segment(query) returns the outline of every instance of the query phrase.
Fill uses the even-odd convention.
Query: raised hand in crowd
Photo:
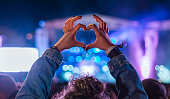
[[[72,47],[77,46],[85,48],[86,47],[85,44],[82,43],[77,41],[75,36],[76,36],[77,31],[81,28],[83,28],[86,32],[86,26],[82,24],[78,23],[80,24],[77,24],[74,28],[74,22],[77,20],[82,18],[82,16],[75,16],[77,17],[72,17],[68,19],[65,23],[65,26],[63,26],[64,35],[62,37],[54,46],[56,47],[61,51],[65,50],[63,49],[68,49]]]

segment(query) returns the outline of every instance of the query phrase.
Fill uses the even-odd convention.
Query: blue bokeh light
[[[70,72],[65,72],[64,75],[63,75],[65,80],[68,81],[72,78],[73,74]]]
[[[115,44],[115,40],[113,39],[111,39],[112,43]]]
[[[69,56],[68,58],[68,62],[74,62],[74,56]]]
[[[100,56],[96,56],[95,58],[94,56],[94,62],[99,63],[101,60]]]
[[[82,57],[81,56],[77,56],[76,58],[76,62],[81,62],[82,61]]]
[[[80,52],[80,48],[78,47],[74,47],[74,51],[75,53],[79,53]]]
[[[39,23],[38,23],[40,27],[44,27],[45,25],[45,21],[41,20],[40,19]]]
[[[101,50],[98,48],[93,48],[93,52],[96,53],[98,53],[102,51],[103,50]]]

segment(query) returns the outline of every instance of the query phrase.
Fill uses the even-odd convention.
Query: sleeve
[[[133,66],[132,66],[124,55],[120,54],[119,55],[115,55],[108,63],[108,66],[111,74],[116,80],[116,85],[119,95],[118,94],[118,99],[148,99],[148,97],[143,87],[139,77],[136,71]]]
[[[26,80],[24,82],[22,87],[19,91],[16,97],[16,99],[47,99],[49,94],[52,81],[53,75],[54,77],[55,72],[58,68],[63,58],[60,52],[54,49],[50,48],[51,49],[47,49],[43,55],[37,60],[36,60],[28,74]]]

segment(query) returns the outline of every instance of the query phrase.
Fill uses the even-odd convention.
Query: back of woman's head
[[[92,76],[83,76],[81,77],[72,79],[64,90],[58,94],[56,94],[53,98],[55,97],[55,99],[60,99],[60,98],[64,99],[62,98],[67,99],[102,99],[100,98],[104,96],[105,85],[100,81],[94,77]]]

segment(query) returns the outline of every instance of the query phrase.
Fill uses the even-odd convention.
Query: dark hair
[[[107,83],[106,85],[105,94],[107,94],[110,98],[111,99],[115,99],[116,98],[117,99],[118,93],[117,89],[115,85],[116,84],[111,83]]]
[[[56,94],[53,98],[54,99],[64,99],[62,98],[67,99],[104,99],[101,97],[104,97],[105,84],[100,81],[94,77],[93,76],[89,76],[85,75],[87,76],[82,76],[78,78],[74,78],[73,76],[73,78],[68,84],[61,92]]]
[[[146,79],[142,81],[143,86],[149,98],[150,99],[162,99],[166,97],[166,90],[163,84],[162,84],[156,80],[152,79]]]

